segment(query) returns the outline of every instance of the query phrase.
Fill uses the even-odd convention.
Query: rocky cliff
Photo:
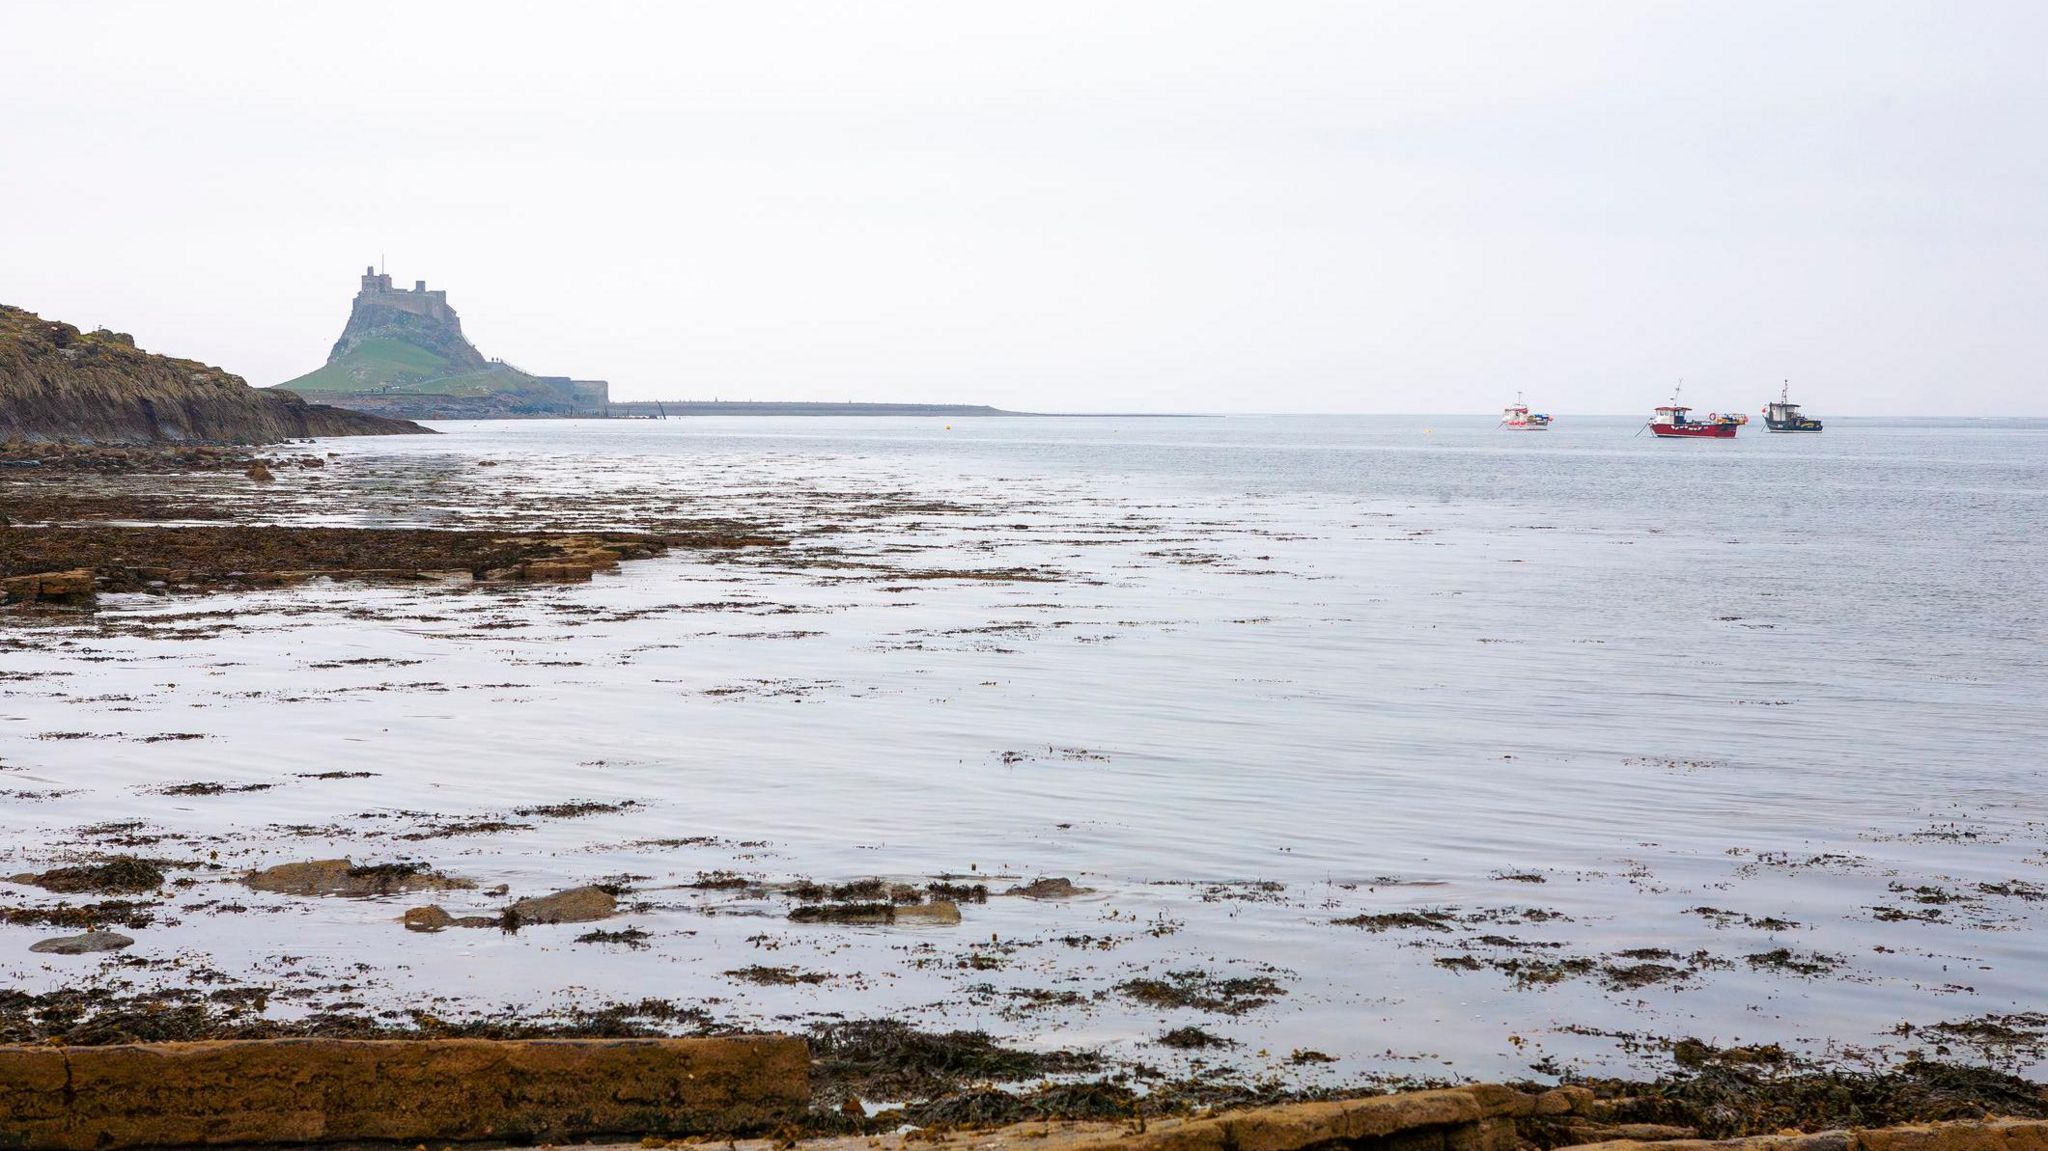
[[[129,444],[176,442],[264,443],[314,436],[429,433],[419,425],[307,402],[292,392],[251,388],[239,377],[199,362],[143,352],[128,335],[104,330],[86,333],[68,324],[45,320],[23,309],[0,305],[0,439],[56,440],[67,439]]]

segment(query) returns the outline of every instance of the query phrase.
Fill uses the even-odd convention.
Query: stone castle
[[[459,329],[459,317],[446,303],[446,290],[428,291],[425,280],[417,280],[412,290],[394,290],[390,275],[377,272],[373,266],[366,267],[356,299],[358,303],[367,302],[416,314],[449,324]]]
[[[338,362],[364,340],[378,337],[395,338],[427,349],[461,368],[482,369],[488,365],[485,357],[463,336],[459,316],[447,303],[445,290],[428,290],[424,280],[416,281],[412,290],[393,289],[391,276],[367,266],[345,330],[330,352],[328,363]]]

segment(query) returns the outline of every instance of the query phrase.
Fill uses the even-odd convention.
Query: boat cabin
[[[1820,420],[1802,415],[1799,404],[1789,401],[1789,381],[1781,389],[1780,400],[1768,402],[1765,412],[1767,427],[1772,431],[1821,431],[1823,426]]]

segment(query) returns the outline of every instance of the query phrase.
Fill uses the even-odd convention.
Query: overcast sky
[[[2048,414],[2048,4],[2040,3],[1269,2],[550,4],[135,4],[0,2],[0,298],[53,318],[132,331],[145,348],[198,358],[271,385],[324,363],[366,263],[445,289],[478,347],[534,371],[611,379],[615,397],[983,402],[1030,409],[1410,412],[1495,411],[1518,390],[1551,411],[1640,413],[1682,377],[1701,406],[1756,408],[1785,376],[1815,414]]]

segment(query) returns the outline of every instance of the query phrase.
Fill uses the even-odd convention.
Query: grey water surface
[[[442,437],[323,441],[330,467],[279,481],[305,522],[465,524],[563,504],[584,525],[631,527],[659,515],[736,516],[786,532],[793,544],[748,558],[681,550],[576,585],[503,591],[324,584],[196,598],[120,597],[97,624],[41,624],[0,658],[0,875],[96,849],[109,823],[139,821],[151,855],[210,860],[172,912],[108,960],[31,956],[36,929],[0,926],[0,987],[48,990],[95,970],[148,985],[201,971],[308,987],[267,1007],[279,1016],[344,1003],[445,1015],[659,996],[703,1005],[724,1024],[778,1028],[826,1015],[897,1018],[1176,1064],[1154,1037],[1188,1023],[1243,1041],[1229,1060],[1314,1082],[1371,1072],[1488,1078],[1661,1067],[1657,1041],[1686,1036],[1880,1060],[1945,1041],[1939,1024],[2046,1010],[2048,421],[1857,421],[1823,413],[1822,435],[1771,435],[1755,420],[1733,441],[1655,441],[1631,417],[1562,417],[1550,432],[1509,432],[1472,417],[671,420],[444,424]],[[778,891],[689,886],[723,872],[760,881],[988,882],[997,894],[954,927],[796,925]],[[410,934],[393,919],[432,897],[458,912],[607,878],[625,883],[642,948],[575,942],[587,926]],[[264,896],[232,882],[238,868],[344,854],[360,861],[417,860],[478,881],[477,891],[363,901]],[[1249,1010],[1154,1006],[1125,985],[1189,972],[1273,981]],[[1001,895],[1045,875],[1093,889],[1068,901]],[[758,964],[821,975],[822,982],[762,986],[728,974]],[[2030,1067],[2040,1048],[1957,1045],[1955,1056]],[[576,819],[516,814],[573,799],[633,806]],[[276,784],[217,796],[165,796],[166,783]],[[501,820],[515,830],[404,837],[467,820]]]

